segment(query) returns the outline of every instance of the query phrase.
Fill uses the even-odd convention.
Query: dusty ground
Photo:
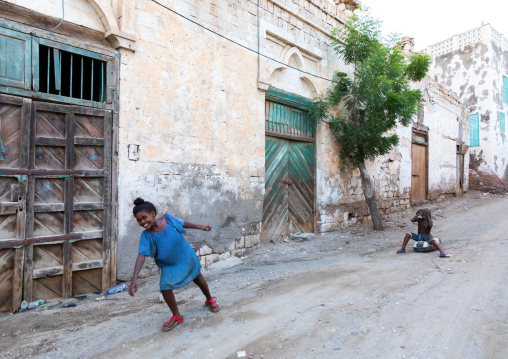
[[[465,197],[429,206],[433,210],[435,222],[433,234],[443,239],[445,249],[451,258],[439,258],[437,252],[423,254],[410,251],[404,255],[395,255],[406,230],[416,230],[409,220],[415,210],[390,216],[387,231],[376,233],[360,227],[324,235],[308,242],[267,245],[248,254],[241,265],[221,271],[204,271],[213,292],[223,309],[215,315],[204,308],[202,295],[194,284],[176,292],[186,322],[172,332],[162,333],[159,328],[170,316],[167,306],[158,302],[158,278],[147,279],[134,299],[123,293],[109,296],[108,300],[96,301],[92,293],[83,301],[66,300],[78,304],[75,308],[52,307],[47,309],[0,315],[0,357],[79,358],[236,358],[241,350],[250,358],[508,358],[508,211],[508,198],[472,193]]]

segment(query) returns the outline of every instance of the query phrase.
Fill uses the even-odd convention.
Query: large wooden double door
[[[21,301],[67,297],[87,292],[104,289],[115,280],[112,268],[110,241],[111,233],[111,139],[112,111],[82,106],[62,105],[34,101],[28,98],[0,94],[0,310],[18,309]]]
[[[302,142],[267,136],[266,140],[265,175],[265,198],[263,210],[263,226],[261,238],[263,242],[271,241],[280,241],[286,234],[300,232],[307,233],[314,232],[314,143]]]
[[[281,241],[285,235],[298,232],[315,232],[315,227],[315,169],[316,165],[315,152],[315,124],[311,123],[304,110],[311,103],[306,99],[271,88],[267,93],[265,125],[265,194],[263,208],[261,241],[265,243],[269,241]]]

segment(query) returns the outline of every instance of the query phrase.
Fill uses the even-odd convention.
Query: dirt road
[[[222,308],[218,314],[209,313],[203,306],[204,299],[195,285],[176,292],[186,322],[172,332],[162,333],[159,327],[171,316],[166,306],[158,302],[158,277],[146,280],[135,299],[123,292],[98,302],[92,294],[73,308],[56,307],[12,315],[0,315],[0,357],[75,358],[234,358],[243,350],[250,358],[508,358],[508,198],[482,199],[478,194],[445,203],[431,205],[435,220],[434,235],[443,239],[445,249],[451,258],[439,258],[437,252],[423,254],[410,251],[402,256],[394,254],[407,230],[416,230],[409,220],[414,211],[389,216],[390,226],[384,233],[361,227],[325,235],[310,241],[265,246],[248,254],[241,265],[225,270],[204,272],[212,290]]]

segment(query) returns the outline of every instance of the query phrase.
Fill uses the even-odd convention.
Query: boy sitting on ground
[[[412,219],[411,217],[411,222],[418,222],[418,234],[408,232],[405,236],[401,249],[395,253],[400,254],[406,253],[405,248],[410,238],[416,241],[426,241],[430,245],[432,245],[438,249],[440,253],[440,257],[446,257],[446,255],[438,241],[434,240],[433,236],[430,234],[433,223],[431,217],[431,211],[427,209],[419,209],[416,214]]]

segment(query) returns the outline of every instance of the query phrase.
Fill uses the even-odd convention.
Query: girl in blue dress
[[[169,321],[161,328],[165,331],[171,330],[183,322],[183,317],[180,313],[173,293],[173,289],[187,286],[192,281],[200,288],[206,298],[205,305],[213,312],[219,311],[219,306],[211,295],[206,280],[200,272],[202,267],[197,256],[186,239],[181,235],[186,233],[185,228],[199,229],[210,232],[212,226],[194,224],[175,217],[169,214],[156,218],[157,210],[151,202],[147,202],[138,197],[134,202],[133,214],[141,227],[145,228],[140,237],[139,250],[129,291],[130,296],[134,296],[138,289],[137,278],[147,256],[154,258],[157,265],[161,270],[160,283],[160,290],[173,315]]]

